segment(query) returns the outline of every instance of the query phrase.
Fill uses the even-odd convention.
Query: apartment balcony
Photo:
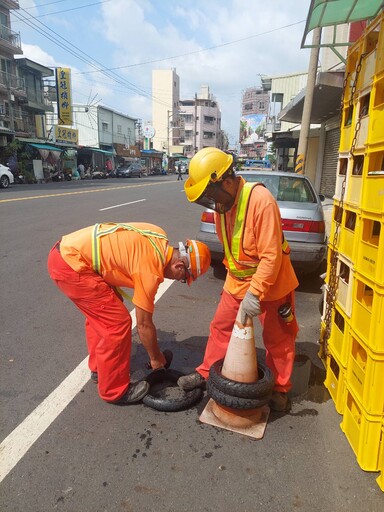
[[[274,117],[269,117],[271,118],[267,118],[266,128],[266,132],[276,132],[281,130],[281,121],[280,121]]]
[[[14,54],[23,54],[21,43],[20,34],[12,31],[10,28],[5,25],[0,25],[0,49],[5,49],[12,52]]]
[[[26,96],[26,90],[25,83],[24,79],[14,75],[1,71],[0,74],[0,90],[9,90],[13,93],[18,96]]]

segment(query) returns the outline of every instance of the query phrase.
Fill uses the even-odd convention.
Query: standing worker
[[[159,348],[153,318],[155,295],[160,284],[167,278],[190,284],[208,270],[210,263],[210,252],[205,244],[190,240],[176,248],[169,246],[166,233],[160,228],[152,224],[142,223],[117,224],[106,223],[85,228],[65,236],[51,248],[48,259],[48,271],[51,278],[62,292],[73,301],[86,318],[85,325],[86,338],[89,355],[89,365],[92,380],[98,383],[99,396],[109,403],[130,404],[140,400],[148,393],[149,385],[145,380],[130,384],[130,361],[132,334],[132,317],[124,305],[118,287],[134,288],[132,301],[135,307],[138,335],[149,356],[152,369],[157,370],[169,363]]]
[[[283,234],[279,208],[272,194],[262,184],[248,183],[241,177],[235,175],[233,156],[213,147],[208,147],[199,151],[190,161],[189,176],[184,186],[189,201],[215,210],[215,220],[217,231],[225,252],[224,262],[227,274],[219,304],[211,325],[203,362],[194,373],[179,378],[178,385],[186,390],[204,386],[211,365],[225,356],[238,310],[241,308],[241,320],[244,325],[247,317],[252,318],[258,315],[263,331],[263,340],[266,351],[266,364],[274,373],[275,382],[270,405],[273,410],[284,411],[289,409],[288,392],[291,387],[290,379],[293,368],[295,352],[295,340],[299,329],[294,314],[294,289],[299,285],[289,257],[290,250]],[[290,322],[286,323],[279,312],[279,308],[288,303],[291,308]]]
[[[177,166],[178,175],[177,180],[178,182],[179,180],[183,181],[182,174],[181,165],[180,161]]]

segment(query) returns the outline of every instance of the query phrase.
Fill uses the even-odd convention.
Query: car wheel
[[[241,383],[225,377],[221,373],[221,371],[224,359],[221,359],[212,365],[209,371],[209,382],[211,382],[214,387],[225,394],[241,398],[259,398],[271,392],[274,384],[274,377],[272,371],[265,365],[259,362],[258,365],[259,381],[252,383]]]
[[[168,412],[174,412],[183,410],[189,408],[201,399],[203,395],[203,390],[200,388],[193,389],[192,391],[183,391],[177,385],[177,381],[183,374],[177,370],[169,369],[163,369],[159,370],[155,370],[144,379],[150,384],[150,389],[148,393],[143,399],[143,403],[147,406],[159,411]],[[176,397],[170,397],[164,396],[164,388],[172,387],[176,389],[179,395]],[[176,384],[176,386],[172,386],[172,384]]]
[[[10,181],[7,175],[6,176],[5,174],[0,177],[0,187],[3,188],[8,188],[10,183]]]

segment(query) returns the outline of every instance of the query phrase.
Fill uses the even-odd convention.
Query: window
[[[122,134],[122,127],[121,125],[117,125],[117,132],[118,134]]]
[[[191,123],[193,122],[193,118],[192,114],[188,114],[184,115],[185,124],[186,123]]]
[[[108,130],[108,123],[106,122],[102,122],[102,130],[103,132],[107,132]]]

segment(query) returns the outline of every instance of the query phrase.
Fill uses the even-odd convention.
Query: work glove
[[[255,295],[248,290],[240,305],[240,320],[242,325],[245,325],[246,321],[246,317],[252,318],[261,314],[261,309],[259,297]]]

